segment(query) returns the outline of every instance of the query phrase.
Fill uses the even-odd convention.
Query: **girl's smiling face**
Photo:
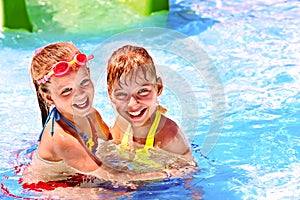
[[[89,75],[89,70],[85,67],[81,67],[76,71],[71,71],[68,75],[60,77],[52,77],[48,87],[50,93],[46,95],[45,99],[47,99],[50,103],[54,104],[60,113],[66,117],[70,117],[75,115],[84,116],[88,114],[92,106],[94,95],[94,87]]]
[[[142,126],[147,125],[150,121],[150,117],[152,116],[156,109],[157,98],[160,94],[162,89],[162,83],[160,78],[156,79],[152,74],[152,76],[148,73],[141,70],[133,71],[126,75],[122,75],[120,79],[112,88],[110,95],[110,97],[118,113],[132,124],[132,126]]]

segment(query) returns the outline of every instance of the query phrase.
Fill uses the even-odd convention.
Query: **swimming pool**
[[[203,199],[300,199],[300,163],[299,159],[300,137],[297,132],[298,126],[300,95],[299,91],[300,75],[299,61],[300,37],[299,31],[300,17],[300,2],[295,0],[287,2],[282,0],[272,1],[227,1],[171,0],[171,12],[167,15],[155,15],[148,18],[142,18],[124,9],[120,12],[121,6],[113,1],[97,1],[99,12],[89,13],[93,6],[86,1],[64,1],[70,9],[76,5],[83,9],[70,11],[72,18],[63,17],[61,6],[44,7],[45,17],[53,17],[54,21],[49,27],[43,24],[45,20],[35,21],[36,33],[13,31],[0,33],[1,59],[0,97],[1,141],[1,175],[2,191],[1,198],[41,198],[45,197],[58,198],[84,198],[157,199],[199,199],[202,195]],[[131,193],[105,191],[98,188],[61,188],[43,193],[23,190],[18,181],[20,175],[15,173],[18,169],[18,164],[28,160],[16,160],[16,153],[31,146],[36,141],[41,125],[38,108],[33,88],[30,82],[28,69],[33,50],[38,47],[57,40],[71,40],[81,49],[87,53],[93,52],[103,41],[109,41],[109,37],[120,31],[152,26],[159,27],[167,27],[187,35],[189,40],[199,42],[209,57],[223,86],[225,97],[226,114],[218,141],[206,159],[198,153],[211,124],[212,114],[212,97],[207,84],[207,78],[187,70],[188,60],[176,58],[165,49],[151,48],[155,59],[163,66],[168,66],[183,78],[193,92],[191,98],[196,97],[198,109],[197,116],[190,121],[190,127],[186,127],[186,133],[194,145],[194,155],[202,171],[197,172],[189,181],[178,179],[151,184]],[[180,123],[184,123],[181,106],[178,99],[184,101],[182,93],[174,94],[171,83],[180,88],[182,82],[170,81],[160,102],[169,108],[169,115]],[[98,100],[95,105],[100,109],[109,124],[114,116],[110,105]],[[38,0],[27,0],[33,16],[38,16]],[[98,88],[96,99],[106,99],[105,92],[101,88],[101,79],[96,79]],[[161,35],[158,39],[162,45],[172,37]],[[166,74],[166,79],[171,76]]]

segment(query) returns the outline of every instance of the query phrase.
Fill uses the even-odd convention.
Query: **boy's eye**
[[[123,92],[118,92],[114,94],[115,98],[119,100],[123,100],[127,98],[127,93]]]
[[[139,90],[138,93],[138,94],[143,96],[148,94],[150,91],[148,88],[143,88]]]

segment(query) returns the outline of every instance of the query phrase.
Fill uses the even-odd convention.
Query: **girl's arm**
[[[81,172],[88,172],[96,170],[98,168],[98,164],[92,159],[88,152],[89,150],[80,143],[76,138],[69,134],[64,132],[60,132],[56,131],[56,132],[53,136],[52,141],[53,139],[53,151],[55,151],[55,154],[63,160],[70,166],[75,169]]]
[[[97,110],[93,108],[92,116],[93,114],[95,117],[94,124],[98,134],[98,137],[104,140],[109,140],[110,136],[111,137],[110,133],[109,128],[105,122],[103,120],[100,114]]]
[[[132,181],[143,181],[158,180],[167,179],[173,177],[183,177],[183,176],[186,172],[181,171],[183,170],[174,169],[170,169],[159,171],[153,172],[149,172],[135,173],[123,171],[118,171],[103,165],[96,170],[87,174],[92,175],[98,178],[103,179],[103,174],[107,175],[105,179],[108,180],[113,181],[117,181],[118,183],[125,184]]]
[[[135,174],[130,172],[123,171],[119,171],[111,168],[103,164],[99,165],[89,156],[87,152],[83,147],[78,141],[77,139],[68,134],[57,134],[58,139],[55,144],[56,152],[65,162],[80,173],[94,176],[100,179],[115,181],[122,184],[129,181],[143,181],[161,179],[169,178],[170,176],[175,177],[180,177],[184,174],[180,171],[175,169],[167,171],[151,172]]]
[[[115,144],[120,144],[124,134],[129,124],[124,118],[119,115],[118,115],[115,120],[114,126],[110,128],[111,136],[112,134],[112,139]]]

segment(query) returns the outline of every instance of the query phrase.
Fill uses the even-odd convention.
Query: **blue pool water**
[[[298,132],[300,112],[300,55],[300,2],[295,0],[253,1],[216,0],[212,1],[186,0],[170,0],[171,8],[169,14],[159,14],[144,18],[137,15],[113,0],[108,1],[66,0],[63,6],[59,0],[51,1],[26,0],[33,21],[35,32],[31,33],[19,30],[0,32],[0,80],[1,160],[0,165],[1,199],[28,198],[100,199],[104,198],[117,199],[235,199],[300,199],[300,136]],[[58,40],[71,41],[86,53],[99,52],[105,43],[112,42],[111,36],[124,31],[135,32],[137,28],[145,28],[144,36],[148,29],[144,27],[155,27],[166,34],[149,35],[153,40],[142,40],[137,38],[136,42],[145,44],[150,50],[155,60],[162,66],[161,70],[166,86],[160,102],[169,109],[168,115],[182,125],[189,139],[193,144],[193,153],[202,170],[197,172],[187,180],[176,179],[147,185],[134,192],[111,191],[99,188],[58,188],[53,191],[36,192],[23,189],[18,181],[21,176],[18,172],[21,163],[27,163],[28,159],[19,155],[36,142],[41,126],[41,121],[33,87],[29,75],[29,66],[34,49]],[[108,123],[112,123],[114,115],[103,88],[101,74],[103,68],[92,67],[97,88],[95,105]],[[200,156],[205,138],[211,130],[221,134],[213,148],[206,157]],[[192,61],[197,55],[204,56],[204,60],[209,59],[208,72]],[[185,41],[190,41],[196,46],[186,47]],[[169,45],[177,44],[178,49],[170,49]],[[169,28],[171,31],[163,31],[158,28]],[[190,50],[195,56],[190,55],[186,49]],[[198,52],[205,49],[206,54]],[[173,31],[180,33],[174,36]],[[220,125],[222,130],[216,130]]]

